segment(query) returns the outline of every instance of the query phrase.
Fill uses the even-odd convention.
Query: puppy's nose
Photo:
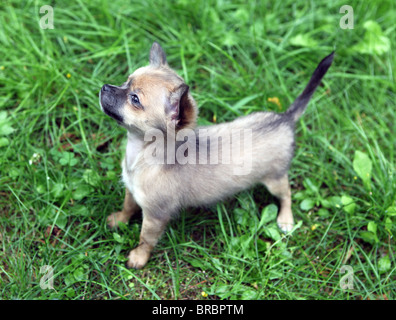
[[[102,86],[101,91],[105,92],[106,91],[110,91],[110,86],[107,84],[106,84]]]

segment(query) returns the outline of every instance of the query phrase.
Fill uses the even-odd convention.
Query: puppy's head
[[[197,109],[196,104],[189,91],[189,87],[185,83],[183,79],[179,76],[168,66],[165,53],[159,44],[155,42],[152,46],[149,59],[150,63],[148,66],[140,68],[130,75],[125,83],[120,86],[105,84],[100,91],[100,103],[103,111],[128,130],[133,132],[144,133],[152,129],[159,129],[165,131],[172,127],[178,130],[189,127],[190,129],[196,125]]]

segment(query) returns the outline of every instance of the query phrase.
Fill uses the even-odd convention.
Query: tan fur
[[[298,118],[297,113],[301,114],[332,60],[332,56],[325,58],[318,67],[306,89],[287,112],[283,114],[259,112],[225,123],[196,129],[197,107],[187,85],[167,64],[165,54],[158,44],[154,43],[150,53],[150,65],[136,70],[122,87],[104,85],[101,91],[101,104],[103,111],[118,121],[129,132],[125,158],[122,163],[123,180],[127,188],[125,197],[123,210],[109,216],[108,221],[109,227],[117,227],[118,222],[127,222],[132,215],[141,208],[143,215],[143,223],[138,247],[131,251],[128,257],[127,267],[141,268],[146,264],[154,247],[172,217],[176,216],[181,208],[211,204],[216,202],[259,183],[264,184],[270,192],[280,200],[280,210],[277,221],[280,228],[286,232],[291,230],[294,222],[291,207],[291,194],[287,174],[293,154],[294,144],[294,125]],[[147,160],[159,155],[164,155],[165,163],[153,163]],[[242,136],[235,137],[234,132],[243,132]],[[164,135],[162,141],[158,138],[158,134]],[[188,163],[182,162],[190,156]],[[233,161],[227,161],[230,154]]]

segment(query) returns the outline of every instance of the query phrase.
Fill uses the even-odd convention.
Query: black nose
[[[101,89],[101,91],[105,92],[106,91],[110,91],[110,86],[107,84],[103,85],[103,87]]]

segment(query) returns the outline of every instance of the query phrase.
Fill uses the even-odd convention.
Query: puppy
[[[129,253],[127,266],[138,269],[142,268],[147,262],[153,249],[171,218],[177,215],[181,208],[212,204],[258,183],[262,183],[280,202],[280,208],[277,220],[279,227],[285,232],[291,231],[294,223],[291,207],[291,193],[288,180],[288,171],[292,158],[295,145],[294,130],[296,122],[304,111],[312,95],[333,61],[334,52],[320,62],[305,89],[285,113],[279,114],[271,112],[257,112],[238,118],[234,121],[201,128],[196,128],[197,107],[188,86],[179,75],[168,66],[165,53],[159,44],[155,42],[152,46],[149,58],[149,65],[136,70],[123,85],[117,86],[105,84],[100,90],[100,102],[102,110],[127,130],[127,144],[125,157],[122,163],[122,177],[126,187],[125,199],[122,211],[111,214],[108,218],[109,227],[117,227],[118,222],[127,222],[138,210],[142,209],[143,219],[139,245]]]

